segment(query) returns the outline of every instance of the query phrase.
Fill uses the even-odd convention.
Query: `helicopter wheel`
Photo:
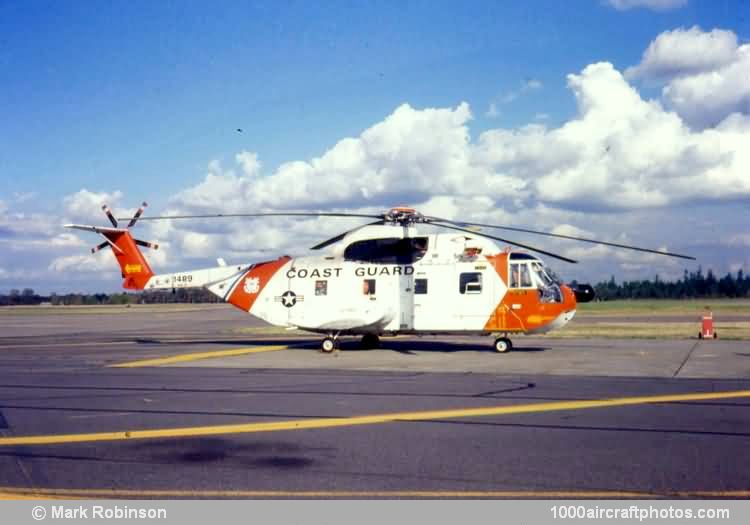
[[[377,335],[373,334],[364,334],[360,342],[360,349],[376,349],[380,347],[380,339]]]
[[[494,350],[499,353],[505,353],[509,352],[512,348],[512,343],[510,339],[504,337],[500,337],[495,340],[494,346]]]
[[[321,345],[321,351],[325,353],[330,353],[339,348],[338,341],[331,337],[327,337],[322,340]]]

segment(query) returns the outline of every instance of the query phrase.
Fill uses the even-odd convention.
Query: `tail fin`
[[[154,274],[145,258],[136,244],[136,241],[127,230],[123,232],[117,232],[105,233],[104,235],[111,244],[115,256],[121,269],[122,277],[124,278],[123,285],[124,289],[140,290],[144,289],[145,285]]]
[[[91,249],[92,253],[110,246],[120,266],[123,279],[123,289],[140,290],[144,289],[149,280],[154,274],[138,247],[141,246],[158,249],[158,244],[150,243],[133,238],[129,231],[130,227],[134,225],[142,213],[146,203],[144,202],[129,223],[127,228],[118,228],[118,222],[105,204],[102,208],[114,227],[102,227],[72,224],[66,224],[65,227],[97,233],[105,237],[106,241]]]
[[[148,281],[154,274],[145,258],[138,248],[137,242],[127,229],[90,226],[73,224],[68,224],[64,227],[99,233],[107,239],[103,244],[111,247],[121,269],[122,277],[124,278],[123,285],[125,289],[139,290],[143,289]],[[98,246],[91,251],[97,251]]]

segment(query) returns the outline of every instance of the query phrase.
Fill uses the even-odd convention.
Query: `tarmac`
[[[513,353],[493,353],[490,337],[385,337],[379,350],[360,350],[356,339],[345,340],[340,351],[331,355],[318,352],[319,337],[269,333],[262,323],[226,306],[187,309],[139,310],[80,314],[51,311],[26,315],[0,314],[0,496],[163,498],[632,498],[666,497],[745,498],[750,497],[750,345],[745,341],[683,339],[679,340],[514,338]]]

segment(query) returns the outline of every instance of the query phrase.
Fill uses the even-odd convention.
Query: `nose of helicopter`
[[[572,292],[574,293],[575,297],[577,303],[584,303],[592,301],[595,297],[595,293],[594,289],[591,285],[587,284],[577,284],[576,286],[571,288]]]

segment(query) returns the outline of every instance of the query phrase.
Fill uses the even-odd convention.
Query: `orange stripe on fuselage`
[[[263,289],[280,268],[284,266],[291,258],[287,256],[285,256],[273,261],[264,262],[253,265],[239,280],[227,301],[236,307],[244,311],[249,312],[255,302]],[[258,286],[249,286],[248,289],[255,290],[251,293],[246,292],[245,281],[258,278]]]
[[[540,303],[538,289],[522,288],[509,288],[496,307],[491,313],[484,327],[485,331],[493,331],[524,332],[538,329],[550,323],[561,314],[575,309],[576,301],[573,293],[566,285],[561,285],[563,303]],[[486,257],[506,285],[509,285],[508,272],[508,253],[501,253]]]

